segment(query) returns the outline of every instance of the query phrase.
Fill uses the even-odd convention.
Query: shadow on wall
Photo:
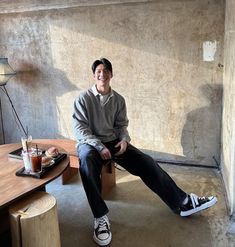
[[[31,135],[35,138],[59,138],[59,129],[61,124],[66,121],[60,106],[57,101],[58,98],[69,92],[79,90],[79,88],[71,83],[64,72],[58,69],[51,67],[45,71],[46,70],[40,71],[40,69],[24,64],[23,68],[16,76],[15,81],[7,85],[11,94],[12,100],[19,113],[20,110],[20,118],[24,126],[27,126]],[[12,127],[5,127],[6,135],[6,143],[9,143],[19,141],[22,134],[20,130],[10,134],[10,129],[15,129],[15,123],[13,114],[8,114],[11,115],[4,119],[6,119]],[[72,106],[73,98],[70,102],[65,102],[70,106]],[[8,121],[10,117],[14,121]],[[8,105],[7,100],[4,104]],[[24,100],[16,100],[20,98]]]
[[[150,150],[142,149],[142,151],[152,156],[155,160],[160,162],[165,163],[185,164],[195,166],[199,165],[206,166],[211,167],[209,166],[217,167],[220,162],[221,129],[221,121],[220,121],[222,106],[221,108],[222,93],[223,89],[221,84],[214,85],[210,84],[206,84],[200,87],[202,92],[206,98],[209,102],[209,106],[202,107],[192,111],[187,114],[185,123],[182,132],[181,139],[181,143],[183,151],[183,155],[179,155],[161,152]]]
[[[200,88],[203,94],[209,102],[209,105],[192,111],[187,114],[186,121],[182,131],[181,142],[183,149],[183,153],[185,157],[189,160],[194,160],[200,163],[211,163],[213,159],[216,159],[219,163],[220,159],[221,131],[221,119],[220,119],[222,107],[222,92],[223,90],[222,85],[205,84]]]

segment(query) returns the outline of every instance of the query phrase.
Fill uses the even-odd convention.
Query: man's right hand
[[[103,160],[107,160],[112,158],[111,154],[108,148],[106,148],[102,149],[102,151],[100,153],[101,156]]]

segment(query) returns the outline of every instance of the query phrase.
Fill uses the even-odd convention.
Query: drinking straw
[[[36,152],[38,156],[38,145],[36,143]]]
[[[26,137],[28,140],[28,126],[26,126]]]
[[[26,149],[28,153],[28,144],[26,139]]]
[[[41,164],[41,158],[40,160],[41,156],[39,156],[38,150],[38,146],[36,143],[36,148],[37,158],[36,156],[37,162],[37,166],[40,166],[40,170],[41,168],[42,169]],[[40,173],[41,170],[39,171]]]

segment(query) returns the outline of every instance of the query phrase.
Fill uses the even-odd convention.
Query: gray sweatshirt
[[[104,147],[103,143],[115,140],[116,139],[130,141],[130,137],[127,130],[128,123],[126,106],[124,98],[119,94],[115,91],[111,89],[111,91],[105,102],[100,102],[100,95],[97,90],[95,85],[86,91],[82,92],[75,100],[74,104],[73,123],[73,128],[75,137],[78,144],[82,144],[86,143],[96,148],[100,152]]]

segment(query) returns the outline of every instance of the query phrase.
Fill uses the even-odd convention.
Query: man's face
[[[107,70],[103,64],[101,64],[97,66],[95,71],[94,76],[96,83],[98,87],[109,86],[109,83],[112,77],[112,73],[108,70]]]

